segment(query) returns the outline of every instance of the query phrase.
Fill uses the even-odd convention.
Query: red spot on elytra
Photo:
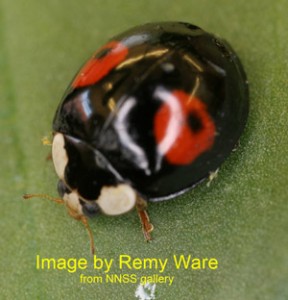
[[[191,163],[201,154],[208,150],[213,146],[216,130],[215,125],[207,110],[206,104],[196,97],[191,98],[191,96],[180,90],[177,90],[172,93],[173,101],[176,99],[176,105],[171,105],[168,100],[164,102],[156,114],[154,121],[154,128],[156,140],[158,146],[158,150],[171,164],[182,165]]]
[[[85,65],[83,66],[74,80],[72,84],[73,88],[78,88],[97,83],[100,80],[106,75],[115,67],[124,60],[128,53],[128,48],[123,44],[117,41],[111,41],[101,48],[93,55],[91,59],[87,61]]]

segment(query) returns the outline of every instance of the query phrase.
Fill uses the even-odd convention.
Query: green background
[[[132,213],[116,218],[102,216],[90,222],[94,235],[98,255],[103,258],[115,258],[124,253],[136,257],[172,258],[173,254],[190,254],[195,257],[216,257],[220,267],[215,271],[176,270],[171,263],[163,275],[175,275],[173,285],[157,284],[156,291],[157,299],[288,299],[288,234],[287,180],[288,174],[287,93],[288,4],[286,0],[215,1],[177,0],[136,1],[96,0],[76,1],[2,0],[0,6],[0,127],[1,179],[0,183],[1,217],[1,299],[136,299],[134,295],[137,284],[79,284],[79,274],[98,275],[92,268],[72,274],[65,271],[36,271],[35,260],[37,253],[43,257],[84,257],[91,261],[87,235],[82,225],[69,217],[62,206],[39,199],[25,201],[20,198],[24,192],[40,192],[55,196],[57,179],[51,162],[45,160],[50,148],[41,145],[41,138],[50,133],[53,114],[67,85],[78,68],[90,54],[110,37],[132,26],[151,21],[178,20],[193,23],[228,40],[241,58],[249,79],[251,99],[249,122],[241,139],[241,147],[229,157],[220,170],[219,175],[208,188],[205,184],[174,200],[149,206],[150,217],[155,227],[153,234],[154,240],[148,244],[144,243],[137,215]],[[154,274],[156,271],[128,271],[137,275]],[[115,266],[111,272],[121,273]]]

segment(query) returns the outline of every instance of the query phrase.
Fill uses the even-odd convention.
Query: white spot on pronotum
[[[70,212],[74,212],[75,214],[80,216],[83,215],[82,207],[79,200],[79,194],[78,196],[77,192],[72,192],[70,193],[65,193],[63,197],[63,201],[64,200],[66,205],[69,209]]]
[[[120,184],[115,187],[108,187],[104,186],[101,190],[101,193],[99,197],[96,202],[99,206],[103,213],[107,215],[118,215],[123,214],[131,210],[135,206],[136,202],[136,194],[134,190],[128,185],[124,184]]]
[[[140,300],[152,300],[156,299],[155,296],[156,284],[146,283],[145,285],[139,284],[135,292],[135,297]]]
[[[63,180],[64,178],[64,174],[66,166],[68,162],[68,158],[67,153],[65,149],[65,142],[63,134],[59,133],[56,133],[53,139],[52,150],[52,156],[55,169],[56,172],[59,178]]]

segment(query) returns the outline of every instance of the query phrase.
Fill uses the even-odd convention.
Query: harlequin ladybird
[[[53,200],[65,204],[70,214],[83,222],[89,231],[92,251],[93,251],[93,239],[86,218],[101,212],[108,215],[120,215],[137,207],[145,237],[149,241],[152,228],[145,208],[148,201],[160,201],[172,198],[192,188],[220,166],[234,148],[244,128],[248,113],[248,86],[245,74],[239,59],[228,43],[194,25],[183,23],[169,22],[149,24],[133,28],[115,37],[96,51],[80,70],[70,84],[54,117],[52,155],[56,172],[59,178],[58,190],[61,198]]]

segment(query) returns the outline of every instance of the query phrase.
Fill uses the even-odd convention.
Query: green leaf
[[[42,137],[50,134],[53,114],[69,81],[86,58],[108,38],[132,26],[151,21],[178,20],[193,23],[226,39],[240,56],[247,73],[250,87],[251,101],[249,120],[238,151],[232,153],[220,170],[218,177],[207,187],[205,183],[188,193],[172,201],[149,205],[150,218],[155,228],[153,234],[154,240],[148,244],[144,242],[136,212],[115,218],[103,216],[89,222],[94,234],[97,257],[115,260],[109,274],[123,274],[175,276],[173,284],[157,283],[155,292],[158,299],[288,299],[288,278],[288,224],[287,185],[288,173],[287,94],[288,4],[286,0],[193,1],[189,0],[125,1],[106,0],[68,1],[2,0],[0,7],[0,127],[1,179],[0,184],[1,202],[1,295],[3,299],[136,299],[135,292],[139,283],[80,283],[80,275],[106,277],[104,271],[94,270],[87,234],[82,224],[69,217],[62,206],[40,199],[22,200],[22,193],[45,193],[55,196],[57,179],[51,162],[45,160],[51,149],[41,144]],[[36,270],[36,255],[52,258],[85,258],[88,262],[88,269],[71,272],[65,270]],[[116,262],[122,253],[135,258],[151,258],[168,259],[167,267],[162,274],[156,269],[120,269]],[[216,258],[220,264],[216,270],[176,269],[172,255],[190,255],[195,258]]]

